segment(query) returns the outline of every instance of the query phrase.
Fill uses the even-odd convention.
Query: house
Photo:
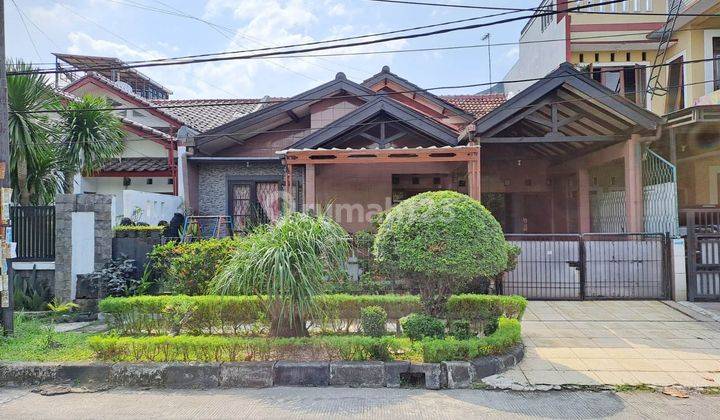
[[[151,100],[160,98],[166,99],[171,92],[133,69],[118,71],[94,71],[105,66],[116,66],[123,63],[113,58],[59,54],[55,54],[57,59],[72,66],[58,67],[64,70],[72,70],[58,76],[59,88],[67,98],[76,98],[88,94],[104,97],[114,107],[135,109],[124,109],[116,111],[125,132],[125,149],[123,153],[91,176],[75,176],[75,193],[91,193],[110,194],[115,196],[115,214],[119,217],[133,211],[123,204],[123,191],[129,190],[168,195],[177,195],[177,144],[176,137],[179,129],[186,125],[182,119],[156,106]],[[177,208],[176,204],[172,211],[168,210],[170,217]]]
[[[564,64],[507,102],[502,95],[443,97],[432,94],[384,67],[379,73],[360,83],[350,81],[340,72],[335,79],[293,97],[269,100],[259,109],[198,134],[189,140],[186,154],[180,158],[187,161],[186,204],[200,215],[232,215],[235,229],[277,218],[284,203],[296,210],[317,209],[329,210],[335,219],[351,232],[366,228],[373,213],[387,209],[399,201],[426,190],[451,189],[466,193],[484,202],[499,219],[507,233],[541,233],[588,232],[602,224],[601,215],[590,213],[590,193],[593,171],[618,170],[617,187],[625,189],[628,199],[615,216],[623,231],[644,231],[642,172],[640,168],[641,143],[654,139],[662,119],[647,110],[618,96],[598,82],[583,76],[570,64]]]

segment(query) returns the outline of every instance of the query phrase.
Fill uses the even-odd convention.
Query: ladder
[[[667,92],[667,86],[664,87],[660,79],[661,67],[665,62],[667,50],[671,40],[677,18],[684,0],[668,0],[668,16],[661,33],[657,51],[654,60],[647,86],[647,92],[651,94],[651,97],[656,96],[664,96]]]

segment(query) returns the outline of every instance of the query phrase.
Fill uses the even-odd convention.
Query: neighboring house
[[[640,144],[655,135],[662,119],[633,103],[618,97],[598,82],[580,75],[574,67],[565,63],[550,73],[549,78],[538,82],[506,102],[502,95],[435,96],[390,71],[388,67],[362,83],[347,80],[341,72],[334,80],[287,99],[276,99],[255,111],[195,135],[188,143],[186,192],[187,205],[200,215],[232,215],[235,230],[277,218],[283,204],[297,210],[308,209],[330,211],[332,216],[351,232],[368,227],[370,216],[422,191],[449,189],[466,193],[485,202],[509,233],[591,232],[599,215],[590,213],[591,171],[619,170],[618,189],[627,185],[628,202],[615,212],[623,231],[644,231],[643,182],[640,161]],[[667,216],[671,225],[675,215],[674,209]]]
[[[667,17],[659,14],[667,13],[671,0],[629,0],[620,3],[593,7],[589,11],[611,11],[619,13],[605,15],[571,12],[562,13],[553,18],[541,17],[530,19],[521,33],[518,61],[505,78],[503,87],[512,96],[533,82],[508,83],[512,80],[541,77],[550,69],[566,60],[590,72],[593,78],[632,101],[664,117],[667,122],[660,137],[651,147],[677,167],[679,209],[719,205],[720,141],[717,117],[720,113],[720,58],[720,40],[720,17],[706,16],[720,13],[720,0],[685,0],[674,24],[674,32],[663,56],[658,57],[657,64],[667,64],[659,70],[659,82],[667,91],[653,96],[646,91],[652,70],[647,67],[656,62],[660,37]],[[550,0],[541,4],[551,8],[565,8],[564,2]],[[569,5],[593,4],[591,0],[583,0]],[[522,43],[559,39],[565,42]],[[631,11],[638,14],[624,16],[622,13]],[[680,62],[701,60],[687,65]],[[641,15],[647,11],[655,14]]]
[[[128,75],[116,72],[110,74],[115,80],[110,79],[104,75],[89,69],[123,63],[110,58],[56,54],[58,58],[71,64],[76,69],[88,69],[83,74],[67,73],[73,77],[68,83],[60,87],[65,95],[79,97],[88,94],[105,97],[112,106],[120,108],[139,108],[128,110],[119,110],[115,113],[122,119],[122,127],[125,132],[125,151],[94,174],[86,177],[77,176],[75,180],[75,193],[92,193],[111,194],[116,197],[115,208],[117,216],[123,214],[123,191],[128,190],[162,194],[177,195],[177,132],[186,123],[176,116],[156,107],[148,98],[166,98],[171,93],[134,70]]]

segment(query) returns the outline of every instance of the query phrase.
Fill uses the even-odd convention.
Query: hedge
[[[100,311],[108,314],[108,321],[113,328],[123,335],[174,333],[172,334],[236,334],[265,326],[265,316],[259,300],[256,296],[218,296],[214,295],[196,296],[177,295],[173,296],[141,296],[121,298],[110,297],[102,300],[99,305]],[[362,307],[379,306],[387,312],[389,319],[395,320],[421,310],[420,297],[412,295],[357,295],[337,294],[318,296],[317,301],[322,315],[311,321],[319,327],[336,331],[348,331],[351,325],[357,324]],[[463,294],[451,297],[448,303],[448,319],[466,319],[474,323],[480,322],[488,316],[497,317],[502,315],[511,318],[521,318],[526,302],[524,298],[516,296],[499,296]]]
[[[483,356],[503,353],[510,347],[520,342],[520,321],[504,318],[500,318],[498,330],[490,336],[472,340],[430,339],[413,343],[408,338],[349,336],[324,336],[304,338],[251,338],[216,336],[172,336],[138,337],[92,336],[88,342],[98,359],[107,361],[150,362],[194,361],[211,362],[240,361],[301,360],[353,361],[397,359],[430,362],[457,360],[470,360]]]
[[[509,319],[502,316],[499,320],[497,330],[492,334],[485,337],[466,340],[457,340],[448,338],[444,339],[428,339],[421,341],[423,361],[427,363],[436,363],[444,361],[459,360],[472,360],[482,356],[500,354],[504,352],[509,348],[521,342],[521,333],[520,322],[516,319]]]

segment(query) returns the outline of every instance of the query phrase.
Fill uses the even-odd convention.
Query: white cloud
[[[165,57],[160,52],[152,50],[141,50],[130,47],[125,44],[101,39],[97,39],[83,32],[72,32],[67,35],[71,45],[68,48],[68,52],[75,54],[102,55],[117,57],[124,60],[149,60]]]

